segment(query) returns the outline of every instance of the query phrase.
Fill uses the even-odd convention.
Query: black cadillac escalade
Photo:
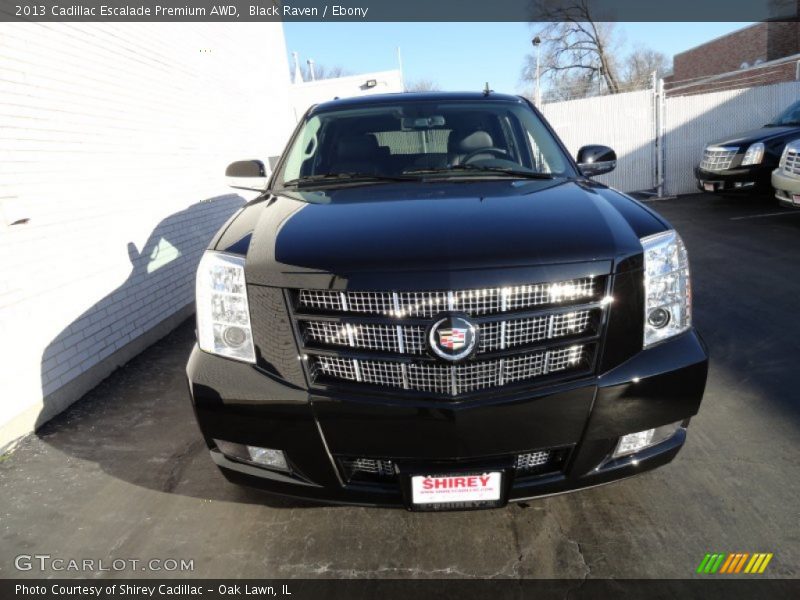
[[[574,162],[542,116],[525,99],[491,93],[433,93],[374,96],[332,101],[311,108],[302,119],[268,183],[260,161],[234,162],[226,171],[234,186],[267,190],[243,207],[218,233],[200,263],[197,280],[197,338],[186,370],[196,415],[212,457],[229,480],[286,495],[339,503],[396,506],[419,510],[485,507],[597,485],[638,474],[671,461],[684,443],[689,419],[698,411],[706,380],[708,352],[692,324],[688,257],[681,238],[662,217],[632,199],[589,178],[615,168],[616,155],[606,146],[584,146]]]
[[[728,194],[733,193],[768,193],[772,197],[771,174],[778,167],[781,156],[787,143],[796,140],[800,135],[800,100],[789,106],[784,111],[761,128],[732,135],[709,143],[704,150],[701,161],[695,168],[695,175],[698,189],[708,192]]]

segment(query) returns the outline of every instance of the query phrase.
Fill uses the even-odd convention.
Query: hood
[[[460,273],[496,273],[507,270],[546,269],[558,265],[560,274],[568,264],[587,274],[608,272],[613,262],[642,252],[638,237],[664,229],[666,225],[641,205],[603,186],[569,180],[529,181],[502,180],[485,182],[410,183],[379,185],[277,196],[263,209],[254,227],[247,255],[247,278],[250,283],[291,287],[320,286],[324,287],[355,286],[356,280],[364,290],[381,278],[393,281],[396,290],[406,274],[411,274],[409,287],[419,289],[420,279],[426,273],[431,285],[453,285]],[[335,284],[331,277],[343,280]]]
[[[776,126],[772,127],[763,127],[716,140],[706,145],[711,146],[739,146],[743,147],[756,142],[764,142],[789,136],[795,135],[800,136],[800,127],[792,126]]]

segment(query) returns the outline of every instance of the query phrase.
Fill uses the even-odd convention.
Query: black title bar
[[[254,22],[261,21],[312,22],[545,22],[571,20],[570,15],[581,22],[584,6],[593,21],[601,22],[728,21],[797,21],[798,0],[772,0],[761,2],[750,0],[671,0],[667,2],[642,0],[325,0],[222,0],[218,2],[182,0],[30,0],[0,0],[0,21],[71,22]]]
[[[330,580],[222,580],[186,579],[164,580],[153,579],[97,580],[66,579],[54,580],[0,580],[0,597],[6,600],[36,599],[43,600],[127,599],[132,600],[158,599],[181,600],[262,600],[274,598],[278,600],[370,600],[377,598],[384,600],[425,600],[429,598],[465,600],[495,598],[499,599],[560,598],[582,599],[615,598],[645,598],[649,600],[700,599],[706,600],[720,598],[727,600],[800,597],[800,581],[773,579],[736,579],[709,576],[704,578],[660,580],[563,580]]]

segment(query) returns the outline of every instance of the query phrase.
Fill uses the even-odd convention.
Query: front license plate
[[[708,192],[714,192],[716,188],[715,183],[711,182],[704,182],[703,185],[704,190]]]
[[[499,505],[502,493],[502,472],[497,472],[414,476],[411,479],[412,493],[412,502],[417,508],[430,510],[473,507],[477,508]]]
[[[795,206],[800,206],[800,194],[793,194],[792,197],[792,201]]]

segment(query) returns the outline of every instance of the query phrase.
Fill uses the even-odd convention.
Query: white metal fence
[[[800,99],[800,82],[788,82],[772,85],[666,98],[660,102],[654,89],[546,104],[541,109],[574,156],[581,146],[589,144],[603,144],[614,148],[618,156],[618,167],[614,172],[598,179],[624,192],[657,189],[659,170],[657,144],[660,135],[663,151],[660,160],[664,194],[684,194],[696,191],[693,169],[700,159],[703,149],[708,142],[762,126],[789,104]]]
[[[542,112],[561,138],[574,158],[581,146],[589,144],[601,144],[609,146],[615,150],[618,156],[617,170],[596,179],[623,191],[637,191],[655,187],[655,113],[653,92],[647,89],[628,93],[571,100],[543,105]]]

